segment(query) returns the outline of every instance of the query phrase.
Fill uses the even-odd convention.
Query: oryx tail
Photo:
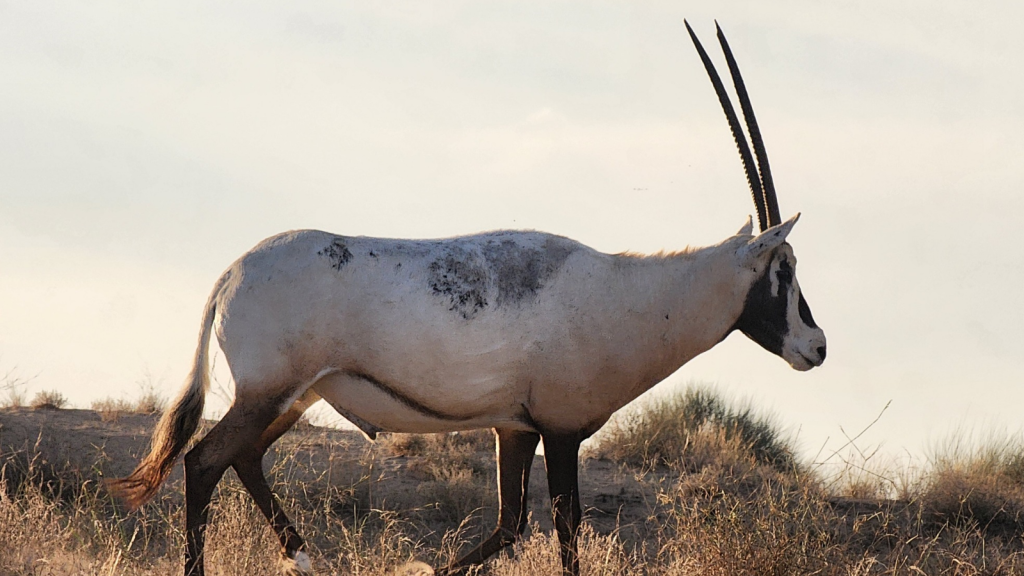
[[[199,426],[204,408],[206,393],[209,387],[208,350],[215,315],[218,296],[229,275],[225,273],[217,283],[206,304],[197,348],[192,369],[185,386],[169,408],[165,411],[155,429],[149,453],[128,477],[110,480],[107,484],[109,490],[116,496],[122,498],[130,509],[134,509],[149,501],[169,475],[179,456]]]

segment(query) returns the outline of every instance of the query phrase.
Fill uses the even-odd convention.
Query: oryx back
[[[530,382],[530,354],[551,336],[550,316],[562,305],[554,288],[571,257],[579,252],[584,261],[599,254],[567,238],[535,232],[498,232],[440,240],[399,240],[343,236],[316,231],[297,231],[270,238],[239,259],[227,273],[232,279],[222,294],[217,334],[238,387],[305,382],[368,433],[381,429],[396,431],[432,431],[500,425],[529,420],[523,409]]]

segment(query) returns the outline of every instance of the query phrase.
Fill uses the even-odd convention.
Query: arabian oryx
[[[417,433],[493,428],[497,438],[499,517],[497,529],[481,544],[441,572],[455,574],[515,542],[525,527],[528,476],[538,443],[542,440],[564,574],[578,575],[577,534],[581,518],[577,476],[579,446],[619,409],[737,329],[799,371],[821,365],[826,355],[825,335],[815,324],[795,277],[796,260],[786,238],[798,218],[781,221],[764,147],[741,78],[723,34],[717,31],[742,107],[759,169],[755,164],[730,101],[709,58],[687,25],[723,106],[740,152],[757,210],[761,233],[753,236],[750,218],[737,234],[709,247],[652,255],[604,254],[564,237],[537,232],[502,231],[438,240],[402,240],[344,236],[312,230],[288,232],[265,240],[232,264],[218,279],[205,307],[195,360],[185,388],[163,416],[154,434],[151,451],[130,475],[109,484],[133,508],[151,499],[198,427],[208,386],[208,346],[215,333],[236,385],[236,398],[225,415],[185,457],[186,530],[185,575],[202,576],[204,536],[212,491],[227,468],[232,466],[281,541],[283,569],[291,575],[312,572],[303,542],[268,486],[261,467],[263,454],[317,399],[324,399],[371,440],[382,431]]]

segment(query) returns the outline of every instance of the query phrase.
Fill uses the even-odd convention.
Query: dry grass
[[[90,408],[100,414],[103,420],[108,422],[115,421],[127,414],[155,414],[163,411],[167,403],[166,399],[157,392],[150,379],[139,382],[139,395],[133,400],[109,398],[92,401]]]
[[[146,576],[181,572],[183,502],[180,478],[139,511],[127,513],[104,491],[94,473],[106,463],[99,461],[87,469],[54,466],[42,453],[6,453],[0,481],[0,574],[30,575],[124,574]],[[424,520],[436,512],[402,507],[402,513],[388,507],[388,494],[373,495],[375,454],[369,449],[360,462],[336,461],[330,446],[322,446],[312,430],[304,437],[289,438],[290,442],[322,448],[314,459],[307,451],[295,457],[284,453],[274,454],[267,476],[306,539],[319,570],[325,573],[387,575],[394,567],[420,555],[433,562],[446,550],[453,555],[453,547]],[[230,473],[225,476],[212,503],[207,550],[208,566],[217,566],[213,574],[276,575],[278,543],[238,480]]]
[[[0,407],[7,408],[20,408],[26,404],[25,390],[31,378],[25,379],[17,375],[17,370],[12,368],[5,373],[0,379],[0,391],[4,392],[0,400]]]
[[[680,466],[691,472],[698,471],[709,463],[728,460],[736,464],[751,461],[772,466],[781,471],[795,471],[796,464],[792,450],[770,417],[758,415],[748,406],[735,408],[714,391],[702,386],[690,386],[683,394],[657,399],[641,407],[617,416],[597,436],[590,455],[628,463],[634,466]]]
[[[1019,540],[1024,533],[1024,442],[1020,437],[1010,438],[991,437],[979,442],[972,441],[969,434],[959,433],[952,436],[933,458],[933,465],[922,490],[921,497],[926,519],[936,526],[953,526],[970,530],[979,530],[1004,540]]]
[[[385,434],[378,441],[382,449],[390,454],[410,458],[407,468],[408,474],[421,481],[415,491],[428,502],[432,502],[448,522],[457,524],[476,512],[493,505],[494,465],[494,435],[489,429],[445,434]]]
[[[931,468],[911,479],[879,481],[892,470],[847,469],[847,477],[824,479],[793,460],[791,450],[770,425],[747,409],[737,410],[700,392],[662,404],[599,439],[591,453],[620,459],[653,495],[646,520],[628,531],[586,523],[581,536],[581,560],[587,575],[722,576],[814,574],[844,576],[967,576],[1024,574],[1024,450],[1020,441],[991,441],[981,445],[952,442],[932,458]],[[493,437],[488,433],[419,436],[389,435],[375,445],[343,445],[322,429],[308,426],[283,438],[279,452],[268,455],[268,478],[309,544],[318,573],[369,576],[393,574],[396,567],[415,558],[440,566],[474,543],[494,519]],[[54,455],[19,453],[5,459],[0,486],[0,574],[52,575],[97,574],[153,575],[180,572],[182,505],[180,479],[140,512],[127,514],[99,488],[95,469],[103,469],[111,456],[79,469],[57,466]],[[239,483],[228,473],[213,501],[207,557],[214,574],[260,576],[275,574],[277,542]],[[558,574],[557,545],[551,532],[535,525],[524,542],[488,563],[478,574],[502,576]],[[489,511],[489,519],[475,512],[481,505]],[[406,478],[408,486],[385,481]],[[630,446],[646,458],[631,457]]]
[[[160,397],[141,397],[135,400],[117,399],[109,397],[91,402],[90,408],[99,414],[104,421],[115,421],[127,414],[155,414],[162,411],[166,403]]]
[[[16,385],[4,386],[4,396],[0,403],[5,408],[20,408],[26,404],[26,397],[23,388]]]
[[[37,392],[29,405],[34,409],[47,409],[58,410],[67,407],[68,402],[65,396],[59,392],[51,390]]]
[[[98,413],[103,421],[108,422],[112,422],[118,420],[122,415],[127,414],[134,413],[134,406],[132,402],[124,399],[116,399],[108,397],[98,400],[94,400],[89,408]]]

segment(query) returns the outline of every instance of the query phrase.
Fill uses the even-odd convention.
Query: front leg
[[[579,576],[579,563],[577,549],[577,537],[582,515],[579,496],[578,479],[578,453],[581,440],[578,434],[545,434],[543,438],[548,481],[555,526],[560,544],[560,553],[564,576]]]
[[[497,528],[484,542],[438,574],[451,575],[462,573],[466,567],[481,563],[499,550],[515,542],[525,529],[527,515],[526,506],[530,469],[540,437],[537,433],[502,429],[496,429],[499,496],[499,516]]]

